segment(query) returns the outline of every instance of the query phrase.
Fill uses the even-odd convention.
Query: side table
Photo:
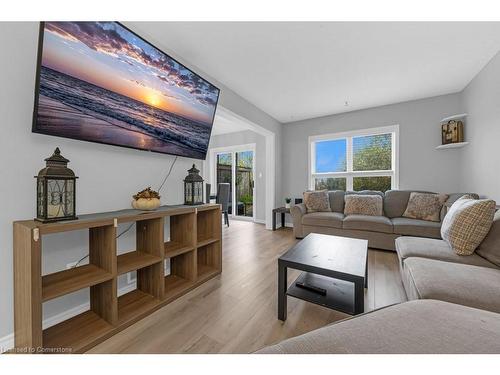
[[[275,231],[276,229],[276,214],[280,213],[281,215],[281,223],[282,227],[285,227],[285,215],[286,213],[290,214],[290,208],[283,207],[279,207],[272,210],[272,230]]]

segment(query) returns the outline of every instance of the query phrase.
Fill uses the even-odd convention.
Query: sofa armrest
[[[302,222],[302,218],[307,212],[306,205],[302,203],[300,204],[295,205],[290,209],[290,213],[292,217],[293,223],[293,228],[294,234],[296,238],[303,238]]]

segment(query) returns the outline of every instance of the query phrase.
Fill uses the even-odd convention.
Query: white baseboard
[[[289,222],[285,222],[285,227],[293,228],[293,223]],[[255,219],[254,222],[257,223],[261,224],[265,224],[265,220],[263,220]],[[277,228],[281,228],[281,224],[279,223],[277,223]]]
[[[46,319],[42,323],[42,328],[45,329],[55,325],[72,317],[87,311],[90,307],[89,303],[85,303],[62,312]],[[11,333],[0,338],[0,354],[11,349],[14,347],[14,333]],[[118,296],[128,293],[136,288],[135,280],[134,278],[134,283],[129,284],[123,287],[118,290]]]
[[[14,334],[12,333],[0,338],[0,353],[6,352],[7,351],[14,347]]]

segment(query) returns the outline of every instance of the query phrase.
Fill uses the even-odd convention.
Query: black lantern
[[[203,204],[203,178],[199,174],[200,171],[195,167],[195,164],[193,164],[192,168],[188,170],[189,174],[184,180],[184,187],[185,205],[196,205]]]
[[[37,179],[37,215],[36,220],[43,222],[48,222],[77,219],[75,212],[75,193],[76,177],[73,171],[67,167],[69,160],[63,157],[60,153],[59,148],[56,148],[52,156],[45,159],[46,163],[46,167],[41,170],[35,178]]]

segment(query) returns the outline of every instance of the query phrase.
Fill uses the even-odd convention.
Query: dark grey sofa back
[[[450,193],[448,198],[446,202],[447,207],[448,206],[452,204],[458,199],[464,195],[470,195],[474,197],[474,199],[479,199],[479,195],[475,193]]]
[[[362,195],[379,195],[383,197],[384,201],[384,214],[389,218],[402,217],[402,216],[406,209],[411,192],[428,193],[432,193],[434,192],[415,190],[389,190],[384,194],[383,192],[370,190],[356,191],[349,191],[345,192],[341,190],[329,191],[330,206],[332,211],[342,213],[344,212],[344,199],[345,195],[353,194]],[[451,193],[445,205],[450,205],[460,197],[466,194],[473,195],[476,199],[480,197],[474,193]],[[446,213],[446,207],[444,207],[441,214],[441,221]]]
[[[384,193],[380,191],[367,190],[364,190],[360,191],[348,191],[344,194],[349,195],[379,195],[382,197],[384,197]]]
[[[390,218],[401,217],[406,209],[411,192],[428,193],[434,193],[429,191],[409,190],[389,190],[385,193],[384,204],[384,212],[386,216]],[[441,212],[441,221],[446,213],[446,206],[453,204],[457,199],[466,194],[473,195],[476,199],[480,197],[474,193],[450,193],[447,202],[446,200],[445,206]]]
[[[411,192],[432,193],[425,191],[403,190],[389,190],[385,192],[384,203],[384,212],[386,216],[390,218],[401,217],[405,211],[408,203]]]
[[[329,195],[330,207],[333,212],[337,212],[342,213],[344,212],[344,198],[345,192],[341,190],[332,190],[334,191],[329,191]]]
[[[489,232],[479,247],[476,251],[476,253],[491,262],[500,267],[500,211],[496,211],[493,222]]]

